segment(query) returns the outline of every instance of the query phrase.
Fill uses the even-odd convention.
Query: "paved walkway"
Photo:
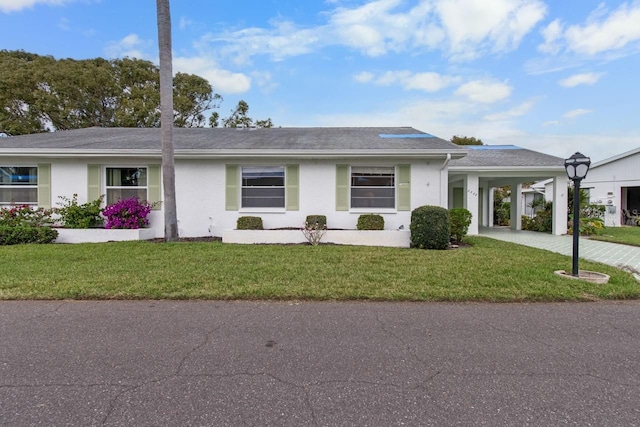
[[[636,247],[613,243],[592,240],[585,238],[580,238],[579,245],[579,257],[585,259],[626,269],[632,272],[640,272],[640,247]],[[480,235],[487,237],[551,251],[571,256],[573,252],[573,237],[569,235],[560,236],[530,231],[515,231],[508,228],[500,227],[487,228],[480,228]]]

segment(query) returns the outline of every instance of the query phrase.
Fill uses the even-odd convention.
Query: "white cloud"
[[[560,124],[560,122],[556,120],[552,121],[547,121],[542,124],[543,127],[546,127],[558,125]]]
[[[484,119],[491,121],[502,121],[510,119],[516,117],[522,116],[528,113],[532,109],[535,104],[535,101],[526,101],[515,107],[509,110],[503,112],[495,113],[484,116]]]
[[[620,49],[631,43],[640,41],[640,3],[636,1],[631,5],[624,3],[609,15],[602,5],[590,16],[584,26],[571,26],[566,30],[565,35],[569,49],[576,52],[592,55],[605,51]]]
[[[147,49],[154,45],[149,41],[143,40],[136,34],[132,33],[117,41],[113,41],[107,44],[105,51],[106,55],[111,58],[118,57],[125,57],[149,60],[158,62],[156,58],[146,52]]]
[[[255,82],[262,92],[267,94],[273,92],[279,85],[272,80],[272,76],[270,72],[255,71],[251,73],[252,82]]]
[[[460,78],[451,76],[443,75],[433,72],[414,73],[407,70],[397,70],[395,71],[388,71],[376,78],[375,74],[368,72],[362,72],[355,75],[354,79],[361,83],[373,83],[377,85],[386,86],[397,84],[402,85],[405,90],[418,90],[430,93],[439,91],[459,81]]]
[[[293,22],[279,19],[272,20],[268,28],[253,28],[209,34],[202,38],[200,48],[215,46],[215,52],[233,57],[237,64],[248,63],[253,55],[267,55],[277,62],[291,56],[307,54],[327,46],[342,46],[356,50],[367,56],[375,57],[394,52],[442,51],[444,56],[457,61],[473,59],[486,54],[499,54],[516,49],[522,40],[546,14],[546,7],[541,0],[418,0],[410,7],[402,0],[372,0],[363,5],[336,7],[325,14],[328,18],[326,24],[310,27],[302,27]]]
[[[250,89],[252,80],[249,76],[241,73],[236,73],[220,68],[216,61],[210,58],[204,57],[174,57],[173,64],[174,72],[182,72],[191,74],[195,74],[208,80],[213,86],[214,92],[224,94],[234,94],[247,92]],[[266,77],[260,76],[264,79]]]
[[[511,96],[512,87],[506,84],[492,80],[476,80],[464,84],[457,89],[455,93],[458,95],[467,97],[470,101],[487,104],[497,102],[506,99]]]
[[[463,59],[472,59],[478,57],[484,51],[499,53],[513,50],[519,45],[523,37],[545,16],[547,8],[543,2],[536,0],[436,0],[436,7],[445,32],[448,36],[451,57]]]
[[[374,80],[375,76],[373,73],[367,72],[361,72],[359,73],[358,73],[353,76],[354,80],[355,80],[360,83],[368,83]]]
[[[593,85],[602,77],[603,73],[585,73],[581,74],[576,74],[569,77],[561,80],[558,82],[561,86],[569,88],[574,87],[580,85]]]
[[[630,3],[623,3],[616,9],[610,12],[602,3],[591,13],[584,24],[580,25],[576,24],[567,26],[558,20],[552,21],[542,32],[545,42],[537,47],[541,52],[555,54],[563,51],[574,54],[591,57],[596,55],[627,50],[632,53],[640,50],[640,1],[636,0]]]
[[[322,29],[307,29],[301,28],[288,21],[272,21],[273,29],[250,28],[218,34],[209,33],[202,37],[196,47],[203,51],[209,49],[209,44],[223,44],[222,48],[217,46],[215,50],[224,56],[231,56],[236,64],[240,65],[248,63],[253,55],[269,55],[275,61],[280,61],[288,57],[311,53],[319,43]]]
[[[594,112],[591,110],[579,108],[580,109],[577,109],[571,110],[563,114],[563,117],[571,119],[587,114]]]
[[[0,11],[6,13],[15,12],[20,11],[27,8],[31,8],[39,4],[58,6],[67,3],[69,3],[76,0],[0,0]]]
[[[547,53],[555,54],[559,52],[561,48],[560,40],[563,32],[561,20],[557,19],[553,21],[541,31],[541,33],[544,39],[544,43],[538,46],[538,50],[542,52]]]
[[[192,25],[193,22],[189,19],[185,17],[180,17],[178,25],[179,29],[183,30],[187,28]]]

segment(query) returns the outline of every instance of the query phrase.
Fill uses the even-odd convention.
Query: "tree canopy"
[[[453,136],[451,140],[450,141],[455,144],[460,145],[484,145],[484,144],[481,139],[478,139],[474,137],[460,136]]]
[[[0,131],[12,135],[42,132],[49,130],[67,130],[94,126],[107,127],[160,127],[160,68],[149,61],[128,58],[108,60],[101,58],[80,60],[70,59],[56,59],[22,51],[0,50]],[[221,105],[222,97],[216,93],[206,79],[193,74],[177,73],[173,80],[174,114],[174,127],[203,127],[207,121],[204,113]],[[224,126],[237,127],[246,124],[251,126],[272,127],[271,119],[255,122],[247,116],[248,104],[242,100],[229,118],[222,119]],[[219,114],[214,111],[208,123],[217,126]]]
[[[248,116],[249,104],[245,101],[240,99],[234,111],[232,111],[230,116],[222,120],[223,127],[230,128],[247,128],[251,127],[264,128],[269,128],[274,127],[270,117],[264,120],[254,120]],[[215,119],[213,115],[210,121],[211,126],[214,127],[214,122],[217,127],[217,121],[219,117],[215,114]]]

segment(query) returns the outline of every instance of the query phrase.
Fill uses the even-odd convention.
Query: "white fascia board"
[[[304,159],[375,158],[445,158],[447,154],[451,154],[452,159],[465,157],[466,152],[453,152],[447,150],[305,150],[287,151],[283,150],[175,150],[174,157],[180,159],[204,159],[208,158],[217,159],[265,158]],[[0,157],[6,156],[68,158],[103,157],[117,158],[122,157],[128,158],[145,157],[162,157],[161,151],[156,149],[144,150],[130,149],[108,150],[45,149],[17,149],[0,149]]]
[[[549,177],[545,174],[551,174],[566,173],[564,166],[535,166],[513,167],[492,166],[490,167],[466,167],[449,167],[449,172],[452,173],[475,174],[481,176],[506,177],[509,176],[513,177],[524,176],[529,176],[533,175],[543,177]]]
[[[590,169],[599,167],[604,165],[630,156],[635,154],[640,153],[640,146],[639,148],[633,149],[628,151],[608,158],[594,163],[589,167],[592,168]]]

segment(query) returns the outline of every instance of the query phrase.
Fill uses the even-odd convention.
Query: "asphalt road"
[[[218,426],[231,425],[308,426],[480,425],[489,426],[563,425],[640,426],[640,303],[508,304],[338,303],[108,301],[104,302],[0,302],[0,425],[92,426]]]

